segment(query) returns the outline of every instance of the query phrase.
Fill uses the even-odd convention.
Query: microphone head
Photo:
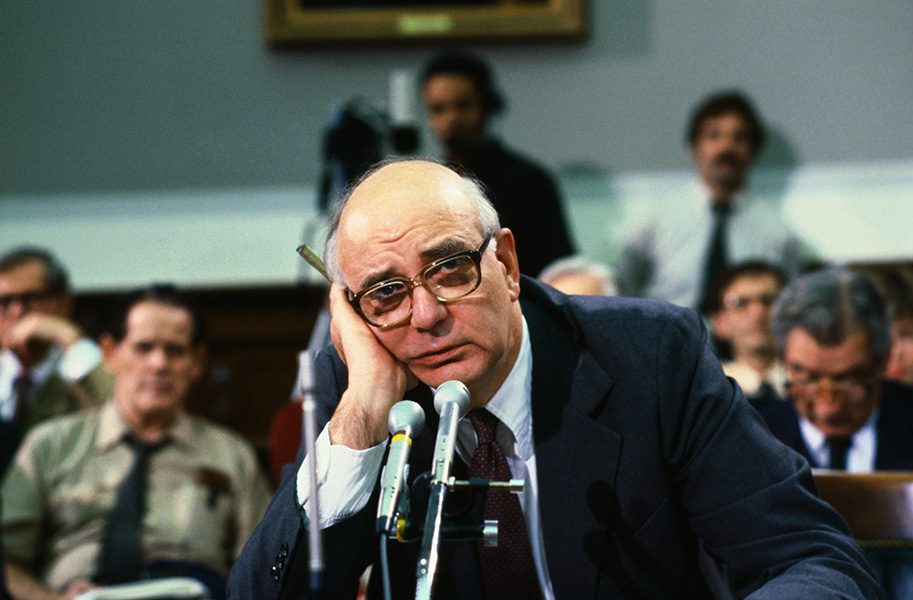
[[[303,395],[314,391],[315,383],[314,353],[309,350],[302,350],[298,356],[299,369],[298,371],[297,390],[298,395]]]
[[[408,429],[411,437],[418,435],[423,429],[425,422],[425,413],[419,404],[414,401],[403,400],[396,403],[390,410],[388,416],[388,426],[391,434]]]
[[[454,380],[450,380],[440,385],[437,389],[434,396],[434,409],[440,414],[445,404],[452,401],[457,403],[459,408],[458,415],[460,417],[464,416],[468,411],[470,406],[470,395],[466,386],[461,382]]]

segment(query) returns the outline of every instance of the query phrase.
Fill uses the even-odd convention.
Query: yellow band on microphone
[[[395,442],[399,439],[404,439],[411,447],[412,441],[412,440],[402,433],[398,433],[392,438],[391,443]]]

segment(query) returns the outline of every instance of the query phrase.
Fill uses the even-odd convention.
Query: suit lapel
[[[550,576],[558,596],[572,598],[592,595],[605,542],[621,442],[621,437],[593,419],[606,400],[613,382],[590,354],[577,348],[571,331],[560,327],[535,307],[524,306],[533,352],[532,409],[540,515]]]
[[[910,407],[910,399],[899,394],[905,389],[883,382],[882,389],[881,411],[876,422],[877,442],[875,465],[875,470],[908,470],[913,469],[913,437],[909,436],[910,425],[913,420],[913,411]]]

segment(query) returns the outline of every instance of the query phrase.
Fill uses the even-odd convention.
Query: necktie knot
[[[828,438],[827,443],[829,451],[829,457],[828,468],[839,470],[846,470],[848,452],[852,445],[852,440],[849,438]]]
[[[497,425],[497,418],[487,410],[480,409],[468,412],[468,414],[477,436],[479,445],[491,443],[495,441],[495,433]]]
[[[132,434],[125,435],[125,440],[129,446],[130,445],[134,452],[134,456],[146,458],[164,446],[167,442],[167,438],[154,442],[147,442],[140,439]]]
[[[729,202],[723,201],[714,201],[712,204],[712,210],[716,219],[719,220],[724,219],[730,213],[731,207]]]

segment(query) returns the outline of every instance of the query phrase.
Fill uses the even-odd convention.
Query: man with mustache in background
[[[619,285],[624,295],[647,296],[706,311],[707,294],[715,279],[727,266],[750,259],[770,262],[791,275],[799,270],[802,257],[797,238],[792,234],[773,203],[748,192],[748,175],[764,141],[763,125],[751,104],[739,91],[724,91],[710,95],[694,109],[685,135],[696,176],[693,184],[686,191],[674,190],[674,196],[655,203],[654,208],[632,231],[622,249],[618,271]]]

